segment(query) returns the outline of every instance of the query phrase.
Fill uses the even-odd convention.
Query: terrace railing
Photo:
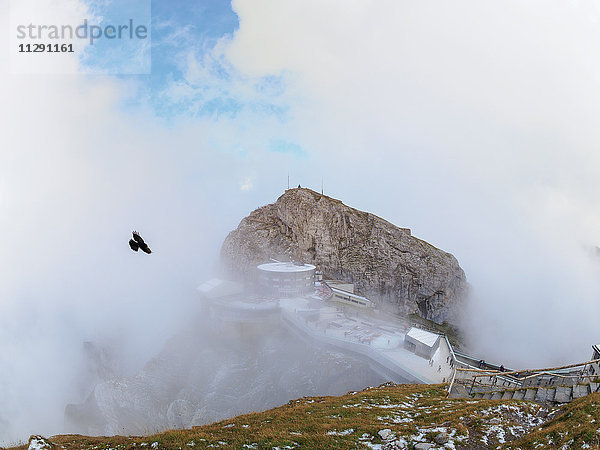
[[[494,390],[546,387],[585,384],[596,378],[600,378],[600,374],[597,370],[600,359],[594,359],[586,362],[551,368],[539,369],[510,370],[504,371],[475,368],[464,363],[462,367],[456,367],[455,375],[449,387],[449,393],[453,383],[462,384],[471,394],[476,387]]]

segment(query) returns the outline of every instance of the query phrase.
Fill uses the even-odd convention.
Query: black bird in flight
[[[133,231],[133,239],[129,239],[129,244],[132,250],[137,252],[139,248],[140,249],[144,252],[148,254],[152,253],[151,252],[150,248],[148,246],[144,241],[137,231]]]

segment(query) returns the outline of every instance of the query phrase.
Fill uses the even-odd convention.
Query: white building
[[[354,285],[355,284],[340,280],[325,280],[325,281],[329,287],[333,289],[333,288],[352,293],[354,293]]]
[[[219,279],[211,279],[202,284],[197,289],[206,306],[209,309],[211,316],[219,319],[224,322],[243,324],[263,324],[267,321],[274,320],[278,321],[280,311],[278,299],[267,299],[248,295],[244,290],[242,285],[231,281]]]
[[[308,295],[314,293],[314,282],[315,266],[310,264],[287,262],[276,262],[263,264],[258,266],[260,284],[265,292],[270,295],[277,297],[292,297]]]
[[[414,327],[412,327],[405,336],[405,348],[424,358],[431,359],[438,348],[440,343],[441,335]]]
[[[337,301],[355,306],[367,308],[375,306],[373,302],[365,297],[360,296],[342,289],[337,288],[330,285],[329,282],[323,282],[329,286],[333,294],[331,300]]]

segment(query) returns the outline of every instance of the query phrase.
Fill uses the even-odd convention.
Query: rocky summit
[[[337,200],[305,188],[289,189],[272,204],[258,208],[242,220],[236,230],[229,233],[222,246],[221,257],[225,267],[231,274],[251,281],[258,265],[272,258],[284,261],[294,260],[314,264],[322,271],[325,279],[339,279],[354,283],[357,292],[368,297],[380,305],[392,305],[396,311],[407,314],[416,313],[427,319],[440,323],[456,321],[467,290],[466,278],[455,257],[411,235],[410,229],[398,227],[375,215],[352,208]]]

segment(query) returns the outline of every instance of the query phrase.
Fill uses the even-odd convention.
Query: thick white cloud
[[[460,1],[456,2],[360,1],[340,2],[316,1],[281,2],[265,0],[257,2],[233,1],[234,8],[240,17],[240,27],[226,53],[242,72],[255,76],[277,73],[288,74],[290,101],[293,105],[288,129],[314,157],[330,191],[355,206],[374,211],[399,225],[412,227],[416,234],[457,255],[475,291],[468,322],[482,355],[515,364],[542,364],[587,358],[597,337],[598,297],[598,265],[584,249],[599,243],[600,213],[596,207],[600,183],[599,129],[595,123],[600,111],[600,35],[598,6],[592,2],[522,2]]]
[[[232,125],[201,122],[172,124],[168,126],[143,109],[124,110],[121,102],[136,90],[136,80],[119,80],[100,76],[68,75],[14,75],[6,52],[0,55],[0,120],[3,125],[0,140],[0,370],[0,445],[24,439],[31,433],[63,433],[63,413],[66,402],[81,402],[90,386],[80,379],[84,365],[83,341],[90,340],[119,349],[125,367],[131,370],[156,353],[165,339],[198,312],[194,287],[209,276],[218,254],[219,242],[248,207],[240,196],[237,181],[248,173],[235,159],[208,145],[213,132],[232,135]],[[132,229],[137,227],[156,253],[149,256],[132,253],[126,245]],[[1,3],[2,29],[8,29],[9,15],[8,2]],[[79,15],[80,2],[68,11]],[[6,49],[7,34],[0,41]]]

